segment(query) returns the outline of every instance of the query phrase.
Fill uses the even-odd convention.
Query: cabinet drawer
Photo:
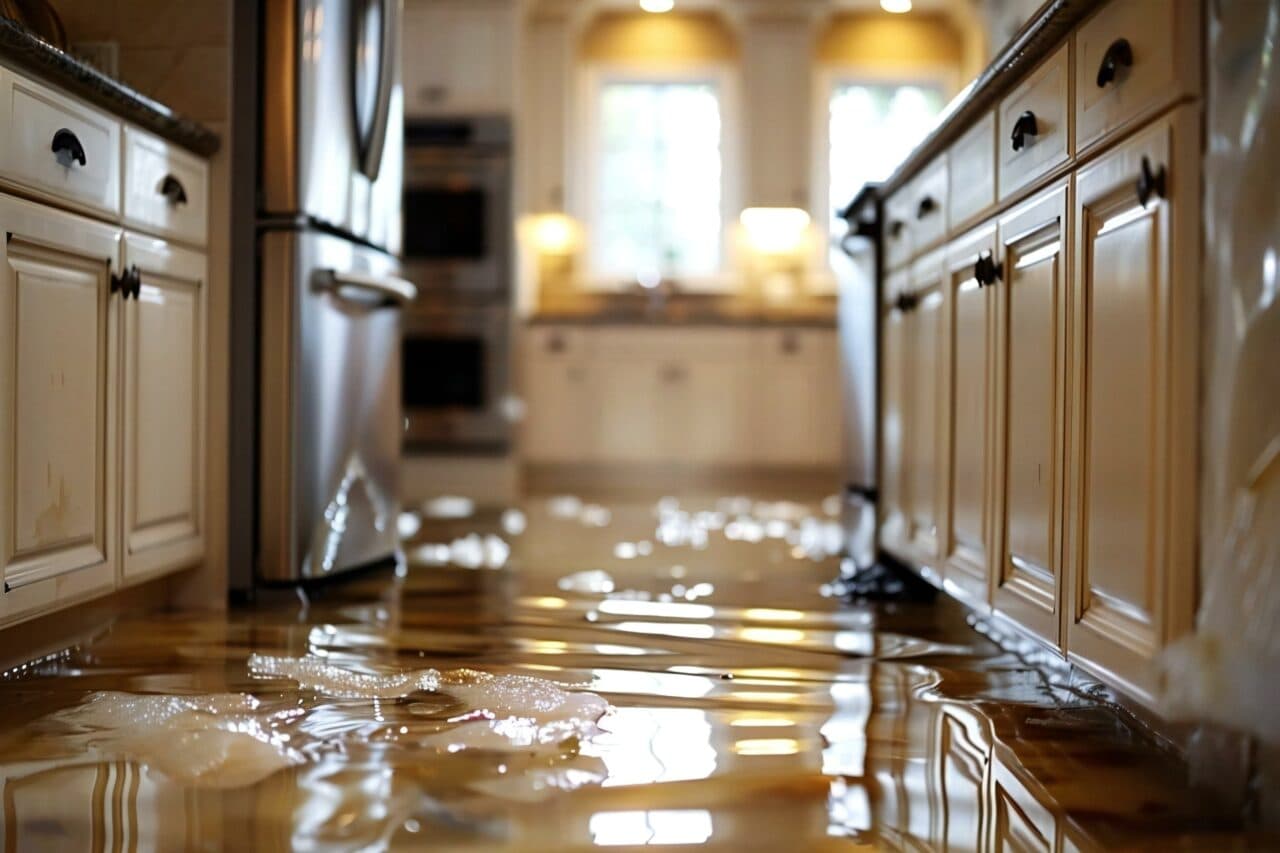
[[[1200,4],[1197,0],[1117,0],[1107,5],[1082,26],[1075,36],[1076,73],[1075,100],[1076,150],[1080,151],[1136,118],[1197,91],[1200,72],[1199,26]]]
[[[936,247],[946,235],[948,194],[948,159],[943,155],[928,166],[911,184],[912,194],[908,199],[913,202],[911,211],[913,252],[918,253]]]
[[[1002,101],[999,109],[998,132],[998,187],[1001,200],[1065,162],[1069,155],[1069,47],[1064,45]]]
[[[884,263],[886,269],[896,269],[911,259],[913,253],[912,244],[912,224],[914,215],[912,200],[914,196],[914,181],[893,194],[885,203],[883,245],[885,256]]]
[[[697,326],[689,328],[663,329],[624,327],[602,328],[593,343],[594,354],[602,360],[651,361],[655,363],[665,363],[691,359],[745,361],[750,356],[753,338],[752,329],[722,329]]]
[[[996,195],[995,182],[995,150],[996,114],[992,112],[985,115],[951,147],[949,154],[947,209],[949,227],[961,226],[994,204]]]
[[[208,168],[205,162],[135,128],[125,128],[124,217],[138,228],[173,237],[192,244],[203,245],[207,239]]]
[[[42,194],[113,215],[120,211],[120,124],[109,116],[0,67],[0,91],[4,94],[0,105],[3,121],[0,125],[0,175],[11,182],[28,187]]]

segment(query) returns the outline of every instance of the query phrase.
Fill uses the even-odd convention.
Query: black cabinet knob
[[[991,252],[982,252],[975,263],[974,270],[974,277],[980,287],[993,285],[1003,277],[1003,265],[995,261]]]
[[[1039,131],[1036,115],[1029,110],[1022,113],[1014,123],[1011,134],[1011,142],[1013,151],[1019,151],[1025,146],[1027,137],[1037,136]]]
[[[919,202],[917,210],[917,219],[922,219],[937,209],[938,206],[936,200],[930,196],[924,196]]]
[[[136,300],[140,297],[141,283],[141,276],[137,265],[130,265],[122,274],[111,274],[110,289],[111,294],[120,293],[123,299],[127,300],[131,297]]]
[[[1096,81],[1098,88],[1103,88],[1116,79],[1118,69],[1122,67],[1127,68],[1133,66],[1133,56],[1131,46],[1127,39],[1119,38],[1108,47],[1102,59],[1097,74]]]
[[[73,163],[77,163],[82,167],[87,165],[87,160],[85,150],[78,138],[70,129],[62,128],[55,132],[52,139],[51,149],[60,165],[69,168]]]
[[[171,174],[166,174],[157,188],[158,193],[166,198],[169,204],[173,206],[188,204],[188,198],[183,185],[178,178]]]
[[[900,313],[908,313],[914,310],[918,302],[918,297],[914,294],[903,290],[896,298],[893,303],[893,307]]]
[[[1162,165],[1153,171],[1151,163],[1147,157],[1143,156],[1141,162],[1141,172],[1136,184],[1136,192],[1140,204],[1145,207],[1153,196],[1161,198],[1166,198],[1166,168]]]
[[[905,222],[901,220],[895,220],[891,222],[890,221],[888,229],[890,236],[895,239],[899,238],[905,226]]]

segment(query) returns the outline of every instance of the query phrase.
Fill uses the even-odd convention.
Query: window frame
[[[584,250],[584,270],[579,284],[584,290],[599,292],[624,292],[634,284],[600,270],[591,233],[596,223],[601,149],[598,106],[601,90],[606,84],[681,84],[706,83],[715,87],[719,101],[721,174],[720,201],[721,214],[718,270],[710,275],[676,277],[683,291],[728,293],[735,289],[734,253],[730,244],[741,196],[740,157],[738,147],[741,128],[737,69],[727,63],[701,63],[649,68],[627,64],[593,63],[580,70],[574,116],[570,163],[585,164],[583,169],[570,169],[567,177],[570,214],[584,224],[588,233]]]
[[[858,85],[936,87],[943,93],[944,105],[938,116],[940,123],[954,106],[961,82],[960,69],[943,65],[902,69],[857,65],[825,65],[816,69],[813,80],[813,130],[811,136],[814,146],[811,152],[811,187],[810,204],[813,222],[820,230],[820,239],[815,240],[812,269],[829,275],[834,272],[830,259],[830,251],[834,242],[828,224],[833,212],[852,198],[841,201],[832,198],[830,159],[830,114],[831,100],[838,87]]]

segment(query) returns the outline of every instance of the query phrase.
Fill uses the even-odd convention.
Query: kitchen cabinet
[[[796,94],[810,92],[813,42],[812,25],[807,16],[770,9],[767,14],[746,16],[742,26],[744,121],[747,163],[744,207],[808,207],[810,200],[810,136],[804,131],[812,127],[810,99]],[[729,130],[725,140],[731,142],[738,135]]]
[[[1061,583],[1063,449],[1065,432],[1066,321],[1068,232],[1065,184],[1051,187],[999,220],[1000,258],[1004,274],[997,286],[997,399],[995,487],[1000,500],[996,523],[997,558],[994,578],[996,607],[1048,642],[1059,646],[1059,607]]]
[[[950,446],[950,474],[943,530],[943,574],[974,603],[990,602],[991,474],[994,410],[995,299],[1002,270],[996,261],[996,226],[991,222],[954,241],[948,249],[946,263],[946,357],[944,369],[950,428],[944,435]]]
[[[205,412],[205,299],[206,263],[203,255],[170,246],[162,241],[129,234],[125,240],[124,267],[138,269],[140,280],[136,299],[122,302],[122,379],[124,439],[123,508],[123,576],[128,581],[193,564],[204,556]]]
[[[1072,657],[1088,662],[1138,693],[1151,691],[1150,662],[1163,645],[1191,628],[1194,603],[1196,530],[1195,469],[1197,293],[1198,128],[1194,108],[1176,111],[1081,171],[1077,178],[1075,268],[1072,301],[1075,316],[1072,473],[1068,648]]]
[[[910,303],[907,325],[906,341],[911,350],[908,365],[908,441],[905,465],[909,494],[908,535],[911,548],[922,561],[932,566],[939,555],[939,531],[941,492],[945,484],[946,462],[942,445],[941,359],[944,310],[943,257],[942,252],[933,252],[918,260],[912,268]]]
[[[522,454],[533,464],[595,463],[674,464],[740,467],[835,467],[840,454],[840,420],[836,340],[832,330],[804,329],[635,328],[535,326],[526,331],[523,388],[527,411],[522,430]]]
[[[406,116],[410,118],[440,115],[511,113],[515,106],[516,16],[514,5],[508,0],[407,0],[404,6],[402,64]]]
[[[0,600],[0,622],[67,596],[77,596],[113,583],[115,572],[115,462],[117,378],[111,367],[118,343],[114,331],[119,301],[112,296],[112,271],[119,268],[119,228],[0,194],[0,225],[8,237],[0,249],[0,364],[0,568],[6,593]]]

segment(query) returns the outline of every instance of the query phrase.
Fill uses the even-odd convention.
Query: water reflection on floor
[[[337,849],[390,846],[470,849],[709,844],[725,849],[1041,850],[1265,847],[1270,839],[1242,834],[1236,813],[1190,782],[1188,771],[1124,715],[1055,684],[966,625],[964,612],[949,602],[877,610],[841,607],[818,593],[835,572],[836,530],[819,502],[758,504],[747,499],[596,504],[568,496],[477,515],[463,502],[435,504],[429,517],[402,520],[416,560],[402,579],[378,573],[321,589],[305,606],[289,594],[220,616],[161,614],[122,620],[93,642],[6,675],[0,683],[0,771],[5,849]]]

